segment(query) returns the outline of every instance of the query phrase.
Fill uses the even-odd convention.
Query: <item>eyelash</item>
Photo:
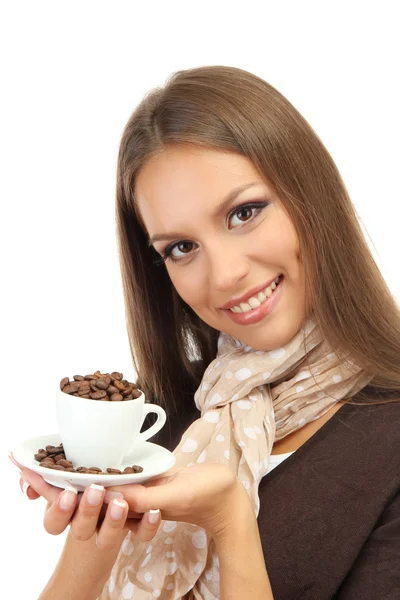
[[[244,225],[255,218],[262,210],[271,203],[268,201],[264,201],[262,202],[257,202],[245,203],[236,207],[230,212],[228,216],[228,220],[237,213],[245,209],[255,209],[256,211],[254,215],[247,221],[244,222]],[[174,247],[187,240],[181,240],[166,247],[164,251],[161,253],[161,257],[154,260],[155,265],[165,264],[166,261],[169,260],[174,263],[180,262],[184,257],[180,258],[176,258],[172,257],[171,253]]]

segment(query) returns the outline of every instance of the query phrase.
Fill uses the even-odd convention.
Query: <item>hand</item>
[[[144,513],[153,508],[160,508],[163,519],[193,523],[205,529],[215,537],[224,533],[225,529],[234,525],[234,515],[240,514],[242,508],[251,506],[251,501],[246,491],[237,478],[227,466],[218,464],[197,464],[192,466],[170,471],[167,475],[141,484],[121,486],[110,486],[107,490],[122,493],[129,506],[129,510]]]
[[[82,494],[67,490],[67,494],[73,499],[72,505],[67,509],[63,509],[60,502],[65,491],[49,484],[37,473],[19,464],[11,454],[10,459],[21,471],[20,486],[22,490],[25,481],[30,484],[25,493],[31,499],[36,499],[42,496],[47,500],[44,518],[44,527],[47,532],[53,535],[57,535],[63,532],[69,524],[72,536],[81,541],[87,541],[96,533],[96,543],[99,548],[108,550],[120,546],[130,529],[141,541],[150,541],[156,533],[160,522],[160,518],[153,524],[149,522],[149,515],[130,511],[126,502],[121,497],[117,500],[124,505],[122,515],[118,520],[111,517],[112,501],[107,509],[105,497],[108,488],[102,491],[99,504],[95,506],[88,504],[89,487]]]

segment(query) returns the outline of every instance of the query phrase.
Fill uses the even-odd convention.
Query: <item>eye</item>
[[[231,224],[232,222],[232,218],[236,216],[239,220],[239,226],[245,222],[249,221],[251,218],[261,210],[260,204],[245,204],[247,205],[242,205],[236,208],[231,214],[228,219]]]
[[[193,245],[193,242],[187,241],[184,240],[170,245],[161,253],[161,257],[154,260],[154,264],[158,265],[162,264],[169,260],[172,262],[178,262],[183,259],[185,254],[189,254]],[[171,253],[176,248],[181,252],[183,252],[183,256],[181,255],[176,256]]]
[[[185,255],[189,256],[191,254],[194,243],[188,240],[183,240],[170,245],[162,252],[160,252],[161,257],[154,260],[155,265],[163,264],[168,260],[176,263],[185,259]],[[244,225],[249,221],[254,219],[264,208],[270,204],[269,200],[260,202],[254,202],[242,204],[238,206],[229,213],[228,218],[228,223],[230,224],[233,217],[237,217],[239,220],[239,227]],[[174,255],[172,252],[175,248],[183,254]],[[237,228],[238,224],[234,224],[234,227],[229,227],[229,229]]]
[[[183,257],[179,255],[175,255],[171,252],[176,249],[184,254],[189,254],[192,248],[193,244],[193,242],[187,241],[180,241],[169,248],[168,247],[164,253],[164,256],[171,258],[171,260],[178,260]]]

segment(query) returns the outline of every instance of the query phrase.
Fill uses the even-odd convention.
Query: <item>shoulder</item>
[[[398,436],[398,429],[400,425],[400,398],[394,398],[389,402],[383,402],[380,404],[372,404],[377,398],[371,397],[371,405],[361,405],[356,402],[345,403],[341,409],[337,413],[338,418],[344,418],[347,424],[352,425],[359,424],[364,427],[366,432],[370,432],[371,436],[379,434],[386,438],[393,436],[400,442],[400,436]]]
[[[331,419],[335,421],[335,431],[338,439],[342,445],[342,449],[345,455],[359,455],[363,462],[376,465],[377,470],[381,469],[386,470],[388,474],[400,473],[400,437],[399,433],[400,425],[400,400],[395,402],[386,402],[381,404],[361,405],[349,403],[342,406]]]

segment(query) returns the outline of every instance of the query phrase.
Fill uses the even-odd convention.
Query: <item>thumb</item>
[[[129,510],[140,514],[144,514],[157,507],[161,510],[169,510],[176,502],[177,492],[174,485],[170,485],[172,478],[167,478],[167,481],[155,480],[153,485],[147,487],[141,484],[127,484],[123,486],[109,486],[106,491],[114,492],[118,492],[122,493],[124,498],[129,506]]]

